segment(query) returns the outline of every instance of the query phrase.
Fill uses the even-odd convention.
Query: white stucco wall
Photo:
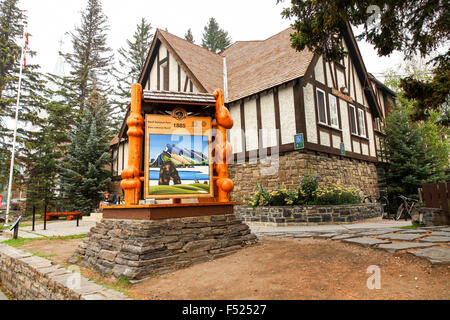
[[[320,135],[320,144],[324,146],[330,147],[331,145],[330,139],[330,135],[326,132],[322,131],[319,131]]]
[[[375,144],[373,126],[373,119],[369,111],[366,113],[367,121],[367,127],[369,142],[369,148],[370,156],[371,156],[375,157],[376,155]]]
[[[129,148],[129,144],[127,140],[124,144],[124,169],[126,169],[128,165],[128,160]],[[121,171],[120,173],[122,173]]]
[[[304,97],[305,115],[306,121],[307,141],[311,143],[318,143],[317,130],[316,117],[315,102],[314,104],[315,94],[312,84],[308,83],[303,89]]]
[[[294,137],[297,132],[296,131],[295,113],[294,98],[293,85],[288,86],[280,89],[278,93],[279,101],[280,115],[281,129],[280,127],[281,134],[281,138],[282,144],[294,143]]]
[[[316,63],[314,71],[315,71],[315,76],[316,80],[323,84],[325,84],[325,77],[323,65],[323,59],[321,55],[318,59],[317,63]]]
[[[369,149],[367,144],[361,144],[361,150],[362,154],[368,156],[369,154]]]
[[[327,80],[328,87],[333,88],[333,84],[332,77],[331,73],[333,69],[333,64],[329,62],[328,62],[324,65],[326,65],[326,69],[325,67]],[[331,65],[331,70],[330,68]]]
[[[245,123],[246,131],[245,129],[246,147],[246,151],[254,150],[258,150],[258,144],[259,138],[258,140],[257,119],[256,100],[254,97],[253,99],[244,101],[245,119]]]
[[[360,154],[361,152],[361,147],[359,142],[355,141],[353,141],[353,152],[356,153]]]
[[[349,123],[348,108],[348,104],[345,100],[341,99],[339,99],[340,110],[341,114],[341,122],[343,137],[343,141],[345,146],[345,150],[350,151],[351,149],[351,136]]]
[[[264,148],[276,146],[277,144],[275,116],[274,99],[273,92],[269,92],[268,94],[264,94],[260,96],[261,114],[261,118],[263,146]]]
[[[175,59],[172,55],[169,54],[169,91],[178,91],[178,65]]]
[[[345,76],[343,71],[339,69],[337,69],[337,74],[338,86],[338,90],[342,89],[340,88],[342,87],[346,87],[345,80]]]
[[[240,106],[239,102],[234,104],[230,105],[230,114],[232,118],[234,123],[233,127],[230,131],[230,142],[232,146],[233,153],[239,153],[243,151],[242,148],[241,124],[241,117]]]
[[[332,144],[333,148],[338,149],[340,149],[340,145],[342,141],[341,142],[341,137],[336,135],[332,135]]]

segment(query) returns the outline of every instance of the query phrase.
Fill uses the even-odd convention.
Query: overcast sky
[[[183,37],[187,30],[191,27],[196,44],[201,44],[203,29],[210,17],[215,17],[221,28],[227,31],[234,41],[243,40],[263,40],[287,28],[291,22],[281,17],[282,8],[290,1],[277,5],[275,0],[195,0],[191,1],[181,0],[129,0],[125,1],[109,0],[103,0],[103,9],[109,20],[110,30],[108,36],[109,45],[115,51],[124,45],[126,40],[131,38],[141,17],[146,18],[153,26],[153,33],[158,28],[166,29],[177,36]],[[27,11],[30,37],[30,47],[37,52],[37,56],[26,61],[41,65],[43,72],[52,72],[57,59],[60,38],[64,39],[63,52],[71,51],[70,39],[64,33],[73,30],[76,25],[80,25],[80,11],[86,7],[87,0],[19,0],[19,6]],[[379,77],[386,69],[396,67],[402,60],[400,54],[395,54],[388,58],[379,58],[371,46],[360,42],[360,49],[368,71]]]

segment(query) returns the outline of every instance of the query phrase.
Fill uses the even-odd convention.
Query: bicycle
[[[413,221],[418,219],[418,213],[416,209],[415,211],[415,206],[419,201],[415,199],[404,197],[406,196],[400,195],[399,198],[403,200],[403,203],[398,207],[396,215],[394,219],[398,221],[403,214],[404,214],[405,218],[406,221],[407,219],[407,215],[403,212],[405,212],[410,216]]]

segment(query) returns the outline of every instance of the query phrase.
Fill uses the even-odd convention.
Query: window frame
[[[359,132],[359,136],[366,138],[367,138],[366,117],[365,112],[366,111],[358,107],[358,120]],[[364,134],[361,133],[365,132],[364,133]],[[363,117],[360,117],[361,116]]]
[[[331,127],[339,129],[340,127],[339,116],[339,112],[338,101],[337,97],[331,94],[328,94],[329,108],[330,120],[330,124],[329,124]],[[335,112],[335,116],[336,124],[333,124],[333,119],[332,104],[333,106],[332,100],[334,100]]]
[[[326,94],[324,90],[317,88],[316,89],[316,96],[317,114],[318,124],[328,125],[328,116],[327,103]],[[322,122],[320,118],[320,110],[319,97],[319,93],[320,91],[323,95],[324,109],[325,115],[324,113],[325,118],[325,122]]]
[[[350,133],[354,135],[359,135],[358,120],[356,112],[356,106],[349,104],[349,109],[350,115],[349,113],[350,121]],[[352,120],[352,114],[354,115],[355,125],[353,125]],[[353,133],[353,128],[356,131],[354,132]]]

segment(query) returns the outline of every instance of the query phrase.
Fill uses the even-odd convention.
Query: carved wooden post
[[[213,93],[216,100],[216,121],[213,125],[217,127],[218,134],[216,138],[218,141],[215,147],[215,153],[217,161],[214,166],[218,177],[214,177],[218,190],[218,202],[229,202],[229,194],[234,188],[234,183],[230,178],[229,180],[227,159],[231,156],[231,146],[227,139],[227,134],[226,130],[233,128],[233,121],[228,110],[224,105],[223,91],[219,89]]]
[[[125,205],[137,205],[139,202],[141,187],[140,172],[142,137],[144,136],[144,132],[143,128],[144,124],[144,119],[141,113],[141,108],[142,86],[139,84],[133,84],[131,91],[131,111],[127,121],[128,129],[127,133],[129,142],[128,166],[122,173],[121,187],[124,191],[125,195]]]

